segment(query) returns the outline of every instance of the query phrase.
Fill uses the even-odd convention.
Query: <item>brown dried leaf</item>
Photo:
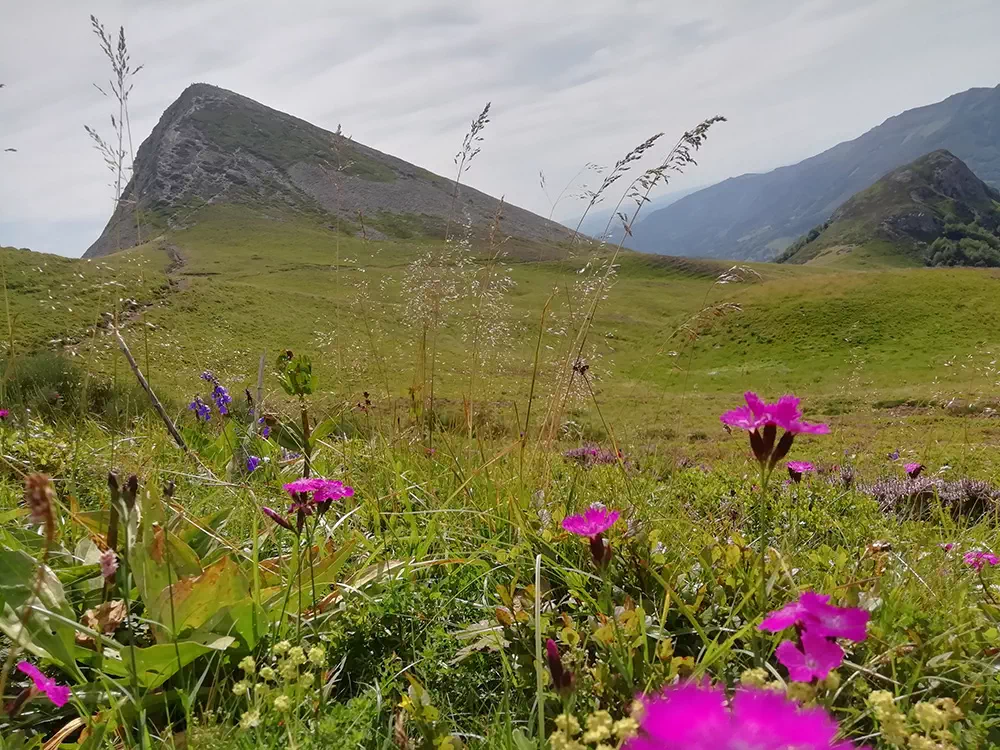
[[[126,618],[127,611],[123,600],[113,600],[102,604],[95,608],[88,609],[81,618],[81,624],[90,629],[105,635],[112,635]],[[97,645],[93,637],[78,631],[75,635],[76,642],[83,647],[96,649]]]

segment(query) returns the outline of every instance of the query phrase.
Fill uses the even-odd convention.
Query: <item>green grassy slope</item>
[[[15,351],[39,349],[58,339],[78,340],[85,337],[89,329],[101,319],[104,312],[113,310],[117,301],[120,310],[127,311],[132,307],[126,300],[135,300],[141,307],[161,303],[170,292],[166,272],[169,262],[168,255],[155,248],[146,247],[97,261],[84,261],[12,248],[0,248],[5,295],[0,310],[4,320],[2,338],[8,351],[12,337]]]
[[[879,402],[913,399],[946,402],[956,395],[969,400],[988,398],[993,382],[981,360],[1000,347],[1000,273],[988,270],[893,269],[862,271],[832,267],[763,264],[731,270],[727,264],[625,253],[620,259],[614,284],[599,305],[585,348],[596,395],[611,418],[652,434],[683,412],[702,419],[750,387],[769,393],[800,390],[832,410],[867,408]],[[289,348],[313,354],[327,400],[351,403],[367,390],[380,398],[408,398],[409,388],[427,381],[430,362],[422,347],[423,328],[414,321],[413,259],[427,252],[440,253],[441,242],[364,242],[309,223],[272,220],[226,206],[152,247],[121,254],[99,264],[4,251],[18,348],[45,347],[51,339],[69,336],[82,341],[71,349],[86,354],[88,328],[114,298],[136,298],[145,317],[126,319],[125,336],[148,359],[153,383],[181,401],[200,389],[199,372],[215,369],[236,394],[255,384],[258,356]],[[582,320],[599,275],[588,250],[575,259],[537,262],[506,260],[496,271],[513,282],[496,322],[510,334],[498,344],[483,344],[488,360],[470,387],[469,357],[474,300],[468,296],[446,307],[436,339],[431,328],[426,351],[436,346],[435,395],[458,408],[470,391],[512,423],[515,404],[523,408],[532,380],[542,310],[546,309],[535,392],[544,394],[567,347],[573,319]],[[106,341],[94,352],[96,367],[109,370],[114,349]],[[477,272],[467,265],[460,287],[467,290]],[[579,415],[591,422],[597,419],[587,398]],[[166,273],[168,250],[184,260]],[[87,279],[85,289],[70,284],[78,269]],[[41,262],[51,282],[30,275]],[[48,304],[43,316],[27,314]]]

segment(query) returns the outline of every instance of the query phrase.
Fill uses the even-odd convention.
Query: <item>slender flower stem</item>
[[[758,518],[760,539],[759,546],[759,566],[760,584],[759,595],[761,612],[768,612],[767,573],[767,553],[770,541],[769,514],[767,487],[771,473],[773,469],[767,462],[760,462],[760,497],[758,505]],[[762,666],[764,661],[763,650],[763,638],[761,638],[760,648],[756,649],[756,659],[758,666]]]
[[[981,569],[977,571],[977,575],[979,579],[983,589],[984,594],[991,604],[995,606],[1000,606],[996,600],[991,593],[988,585],[983,577],[982,571]]]

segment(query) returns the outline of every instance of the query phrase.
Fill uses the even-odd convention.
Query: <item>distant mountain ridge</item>
[[[228,203],[253,205],[264,210],[302,212],[370,236],[442,236],[449,216],[459,225],[467,218],[482,230],[493,221],[499,200],[463,184],[456,202],[453,181],[235,93],[205,83],[191,84],[165,112],[137,152],[133,172],[120,203],[103,232],[83,257],[96,257],[133,246],[154,232],[196,222],[199,208],[207,204]],[[513,205],[505,205],[501,233],[531,241],[560,242],[571,236],[564,227]]]
[[[983,182],[959,159],[947,150],[937,150],[891,172],[841,205],[828,221],[788,248],[779,261],[793,263],[859,263],[863,265],[898,264],[1000,266],[1000,192]]]
[[[622,223],[613,210],[603,203],[588,212],[581,224],[579,216],[566,218],[561,223],[571,229],[575,229],[579,223],[581,234],[611,243],[620,241],[623,230]],[[653,198],[644,206],[634,226],[641,224],[645,217],[676,202],[682,198],[703,188],[695,187],[675,190]],[[634,202],[628,199],[619,210],[630,214],[635,208]],[[623,246],[632,248],[631,238],[627,237]]]
[[[966,163],[984,182],[1000,187],[1000,86],[993,88],[975,88],[949,97],[943,101],[903,112],[853,140],[842,143],[807,160],[763,174],[745,174],[705,188],[649,215],[634,228],[633,247],[637,250],[675,255],[741,259],[770,259],[811,228],[826,221],[838,206],[894,169],[937,149],[946,149]]]

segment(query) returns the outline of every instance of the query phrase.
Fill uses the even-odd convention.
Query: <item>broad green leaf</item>
[[[57,569],[56,574],[60,582],[65,586],[71,586],[80,582],[99,576],[101,572],[99,564],[87,564]]]
[[[146,605],[151,612],[151,619],[161,624],[153,629],[159,642],[169,640],[171,631],[177,636],[188,630],[199,627],[226,608],[239,604],[250,597],[250,585],[234,561],[227,557],[208,567],[201,575],[183,578],[162,591],[156,601]]]
[[[332,555],[326,557],[314,563],[311,575],[309,569],[307,556],[303,561],[301,584],[303,607],[311,606],[312,587],[315,583],[317,595],[320,599],[328,593],[327,589],[331,583],[335,583],[342,568],[349,558],[355,545],[355,540],[351,539]],[[266,607],[279,606],[284,598],[285,585],[277,585],[261,591],[261,597]],[[299,589],[292,580],[289,584],[294,587],[290,597],[291,612],[297,606]]]
[[[86,511],[77,513],[73,518],[84,526],[93,534],[102,538],[107,534],[108,528],[110,521],[110,509],[102,509],[104,510]]]
[[[75,613],[66,599],[62,584],[49,567],[41,564],[22,551],[0,550],[0,629],[12,640],[41,658],[51,658],[76,673],[74,636],[76,631],[69,623],[75,622]],[[69,621],[64,621],[45,613],[53,613]],[[26,612],[25,607],[33,608]]]
[[[318,441],[323,439],[335,430],[339,424],[339,421],[331,417],[324,420],[318,424],[311,430],[310,437],[311,441]]]
[[[266,633],[269,618],[267,610],[260,606],[256,606],[256,634],[254,630],[254,611],[255,603],[249,599],[230,608],[218,621],[213,623],[213,631],[228,633],[237,637],[243,650],[252,651],[256,646],[261,634]]]
[[[280,446],[290,451],[297,452],[303,452],[305,443],[302,432],[299,426],[292,422],[281,422],[272,430],[272,436]]]
[[[210,516],[198,519],[197,525],[188,521],[182,521],[183,529],[176,532],[178,538],[189,546],[199,557],[204,558],[218,547],[218,542],[211,536],[220,532],[234,509],[231,497],[227,493],[227,497],[219,497],[218,503],[221,507],[219,511]],[[216,498],[208,498],[210,502]]]
[[[234,637],[210,634],[201,638],[189,639],[173,643],[164,643],[143,648],[125,647],[119,653],[120,658],[105,659],[102,666],[107,674],[121,678],[131,677],[133,656],[135,661],[136,678],[141,688],[152,689],[158,687],[182,668],[204,654],[229,648],[235,641]]]
[[[163,509],[158,492],[143,492],[139,502],[142,506],[141,523],[136,544],[132,548],[129,561],[139,594],[146,607],[148,618],[159,622],[162,615],[156,608],[156,603],[164,589],[183,578],[200,575],[202,571],[201,563],[194,551],[174,534],[167,532]]]

